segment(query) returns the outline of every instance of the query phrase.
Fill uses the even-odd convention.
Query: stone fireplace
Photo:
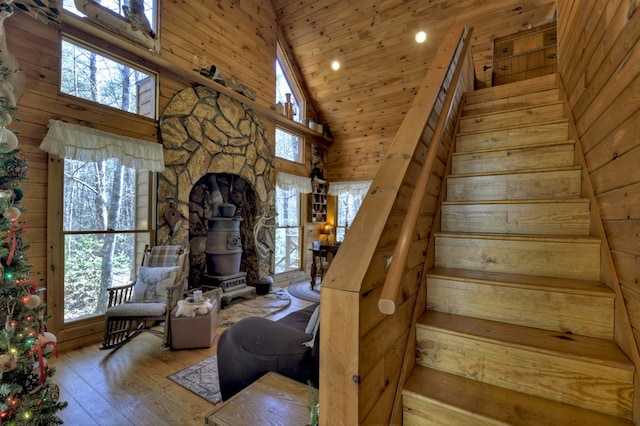
[[[225,202],[235,205],[235,216],[242,219],[240,227],[242,254],[240,270],[247,273],[247,283],[251,285],[258,279],[272,274],[272,256],[262,257],[258,253],[254,236],[254,227],[262,215],[273,213],[275,201],[275,172],[273,166],[274,148],[273,139],[261,123],[254,112],[243,104],[210,88],[200,86],[186,89],[176,93],[164,111],[160,121],[161,138],[164,148],[166,170],[158,175],[157,234],[158,244],[190,244],[190,265],[189,288],[198,287],[203,283],[206,267],[207,223],[214,216],[212,200],[215,189]],[[259,234],[257,243],[273,248],[274,232],[272,227]]]

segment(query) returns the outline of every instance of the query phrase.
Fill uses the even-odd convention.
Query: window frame
[[[133,115],[137,117],[141,117],[157,121],[159,117],[158,92],[159,94],[159,76],[157,72],[139,65],[130,60],[117,55],[112,54],[92,43],[86,42],[66,33],[62,33],[60,38],[59,51],[60,62],[59,60],[60,71],[58,75],[57,91],[59,96],[67,96],[77,101],[87,102],[93,105]],[[119,108],[88,99],[73,95],[62,91],[63,69],[63,63],[62,65],[63,55],[62,49],[63,41],[95,53],[107,59],[143,73],[153,79],[152,89],[151,109],[152,115],[145,115],[138,113],[123,110]],[[138,89],[140,85],[136,85],[133,89]],[[141,106],[138,101],[137,110]]]
[[[96,315],[65,322],[65,285],[64,281],[65,249],[65,235],[72,235],[84,232],[65,232],[63,226],[64,212],[64,197],[59,195],[64,193],[64,159],[52,154],[49,157],[48,177],[49,187],[47,197],[47,246],[49,250],[47,257],[47,296],[48,314],[52,316],[48,324],[52,332],[57,333],[59,341],[88,338],[94,341],[90,336],[102,330],[104,326],[104,315]],[[135,231],[135,235],[142,235],[135,244],[134,277],[141,263],[142,255],[145,244],[155,245],[156,222],[157,172],[141,172],[147,174],[148,178],[145,185],[147,193],[139,195],[146,200],[146,212],[142,214],[136,213],[136,227],[141,226],[146,222],[146,229],[139,229]],[[121,116],[123,124],[132,118],[130,113],[115,109]],[[95,107],[94,113],[109,107],[94,103]],[[118,233],[130,233],[130,230],[112,231]],[[102,230],[103,233],[111,233],[111,230]],[[137,185],[141,184],[137,178]]]

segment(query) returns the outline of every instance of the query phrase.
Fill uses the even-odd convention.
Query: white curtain
[[[362,199],[365,197],[368,190],[372,182],[370,179],[365,181],[357,181],[335,182],[330,182],[329,184],[328,195],[338,196],[343,195],[349,194],[355,197]]]
[[[294,189],[303,194],[307,194],[312,192],[311,178],[307,178],[295,175],[279,172],[276,175],[276,185],[283,190],[290,190]]]
[[[97,162],[116,157],[125,166],[138,170],[147,170],[153,172],[163,171],[165,169],[162,144],[149,142],[118,135],[95,129],[72,124],[57,120],[50,120],[48,125],[49,129],[47,134],[40,145],[40,149],[60,157],[88,162]]]

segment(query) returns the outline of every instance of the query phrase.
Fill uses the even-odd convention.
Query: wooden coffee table
[[[280,425],[308,425],[310,417],[309,411],[311,395],[309,386],[286,377],[274,372],[269,372],[258,380],[223,403],[214,411],[205,417],[205,422],[209,425],[222,426],[259,425],[263,424]]]

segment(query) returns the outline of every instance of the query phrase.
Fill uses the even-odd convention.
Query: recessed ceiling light
[[[332,62],[331,67],[334,71],[336,71],[340,69],[340,65],[341,66],[339,61],[336,60]]]
[[[418,43],[422,43],[427,40],[427,36],[426,32],[422,31],[420,31],[416,33],[415,37],[415,41]]]

